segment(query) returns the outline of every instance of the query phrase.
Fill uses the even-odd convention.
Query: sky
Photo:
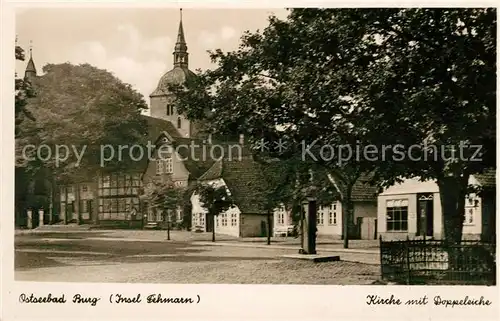
[[[19,9],[16,13],[16,33],[19,45],[24,48],[29,57],[30,40],[32,41],[33,59],[40,74],[46,63],[87,63],[111,72],[123,81],[130,84],[143,95],[149,105],[149,95],[155,88],[161,76],[173,67],[173,50],[176,39],[181,10],[172,8],[114,8],[45,8]],[[226,52],[237,49],[242,33],[247,30],[253,31],[264,29],[268,24],[267,18],[272,14],[285,19],[287,13],[285,9],[182,9],[182,16],[184,29],[189,55],[189,68],[194,71],[199,68],[203,70],[214,68],[206,51],[219,48]],[[27,61],[16,63],[16,73],[23,75]]]

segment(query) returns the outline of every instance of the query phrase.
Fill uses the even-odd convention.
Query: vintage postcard
[[[313,3],[157,2],[2,2],[2,221],[2,320],[105,319],[210,320],[233,319],[314,320],[402,319],[409,320],[498,320],[496,186],[497,10],[493,3]]]

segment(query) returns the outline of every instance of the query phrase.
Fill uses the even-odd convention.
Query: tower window
[[[177,122],[177,128],[181,128],[182,123],[181,125],[181,119],[182,118],[178,117]]]
[[[166,115],[169,116],[174,114],[174,106],[171,104],[167,104],[166,109]]]

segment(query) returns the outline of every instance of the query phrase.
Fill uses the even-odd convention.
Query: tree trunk
[[[464,175],[464,177],[455,177],[451,176],[438,179],[437,183],[439,187],[444,231],[444,240],[449,244],[458,244],[462,241],[463,224],[465,217],[465,200],[467,193],[469,175]]]
[[[211,215],[212,219],[212,242],[215,242],[215,226],[216,228],[215,223],[215,215]]]
[[[444,249],[447,253],[448,259],[448,269],[452,271],[460,268],[461,257],[461,250],[453,245],[461,243],[465,211],[465,198],[467,193],[468,179],[468,175],[464,175],[464,177],[456,177],[450,176],[438,179],[437,182],[439,187],[442,213],[442,220],[444,229]]]
[[[167,240],[170,240],[170,230],[171,218],[171,214],[170,210],[171,209],[167,210],[167,216],[168,214],[167,219]]]
[[[267,236],[267,245],[270,245],[271,243],[271,235],[272,231],[271,226],[271,212],[269,209],[267,212],[267,225],[268,229]]]
[[[347,188],[345,197],[343,197],[342,202],[342,206],[343,228],[343,247],[347,249],[349,245],[349,232],[351,224],[352,216],[351,218],[352,208],[352,200],[351,202],[352,189],[353,185],[351,183]]]
[[[301,255],[304,251],[304,223],[305,215],[303,207],[301,205],[300,212],[299,226],[300,228],[298,230],[300,234],[301,250],[300,248],[299,252]]]

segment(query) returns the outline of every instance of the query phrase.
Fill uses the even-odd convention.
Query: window
[[[205,215],[204,213],[200,213],[199,216],[199,221],[201,226],[204,226],[205,224]]]
[[[182,126],[181,119],[179,116],[177,119],[177,128],[181,128]]]
[[[278,224],[280,225],[284,225],[284,216],[285,216],[283,212],[279,212],[281,213],[278,213]]]
[[[220,223],[220,221],[219,223],[220,219],[218,216],[215,221],[216,221],[216,227],[219,227]]]
[[[157,160],[156,170],[156,174],[159,175],[166,173],[169,174],[169,173],[173,173],[173,161],[171,157],[168,157],[168,158]]]
[[[166,106],[166,115],[169,116],[171,115],[171,106],[172,105],[168,104]]]
[[[225,213],[223,214],[221,214],[222,222],[222,226],[227,226],[228,221],[227,218],[227,214]]]
[[[464,224],[467,225],[472,225],[474,222],[474,209],[470,208],[467,208],[465,214],[465,219]]]
[[[237,226],[237,214],[235,213],[231,213],[231,226]]]
[[[324,225],[324,212],[321,210],[323,209],[322,207],[320,212],[319,210],[317,213],[317,225]]]
[[[328,224],[331,225],[337,225],[337,216],[336,205],[331,205],[328,214]]]
[[[87,192],[88,190],[88,186],[86,185],[82,185],[81,188],[82,193],[83,192]]]
[[[285,223],[285,215],[286,211],[284,207],[282,206],[277,209],[277,220],[276,224],[279,225],[284,225]]]
[[[161,160],[157,160],[156,163],[156,174],[159,175],[163,173],[163,161]]]
[[[154,212],[152,208],[149,208],[147,214],[147,219],[149,222],[156,221],[156,217]]]
[[[161,210],[157,210],[156,213],[156,221],[159,222],[164,221],[163,218],[163,211]]]
[[[165,173],[173,173],[173,162],[171,157],[170,157],[163,160],[164,162],[163,168]]]
[[[103,176],[102,179],[102,187],[110,187],[110,178],[111,180],[110,176]]]
[[[73,193],[73,187],[72,186],[68,186],[67,189],[67,193]]]
[[[398,200],[389,200],[386,205],[387,211],[387,221],[386,219],[387,227],[387,231],[408,231],[408,200],[404,199]]]
[[[476,210],[476,209],[479,205],[479,201],[480,200],[476,199],[474,195],[470,195],[469,197],[468,195],[465,205],[465,216],[464,225],[475,225],[474,218]]]
[[[104,220],[131,220],[131,208],[139,208],[138,188],[140,187],[140,181],[135,179],[139,177],[135,174],[131,175],[117,174],[112,174],[114,175],[103,176],[98,187],[99,203],[99,209],[98,218]],[[89,212],[91,212],[90,207],[89,208]]]

